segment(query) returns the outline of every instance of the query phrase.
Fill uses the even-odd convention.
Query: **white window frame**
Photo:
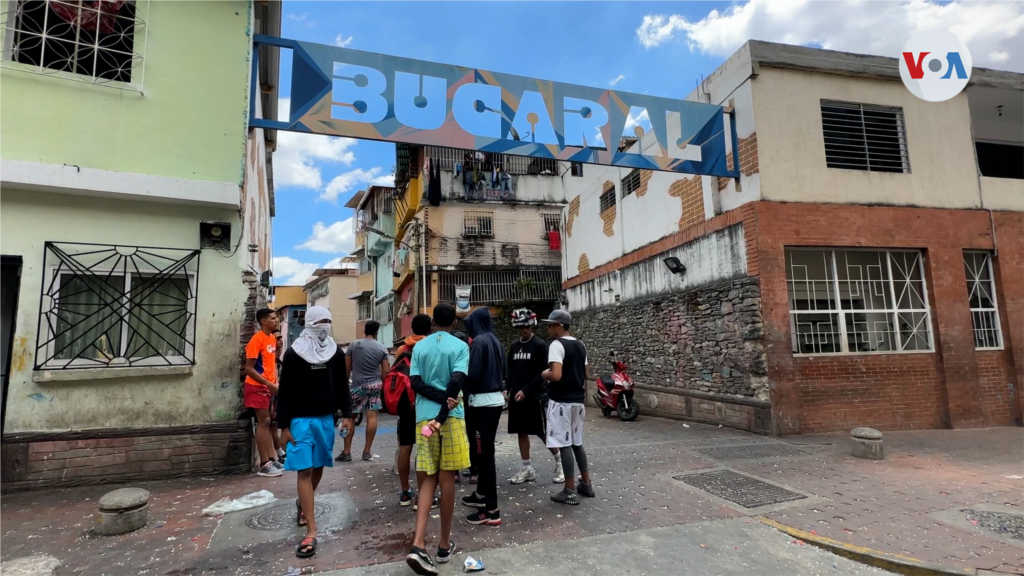
[[[194,344],[188,342],[195,342],[195,322],[188,322],[186,326],[186,356],[175,355],[136,361],[132,361],[131,367],[159,367],[171,365],[189,366],[195,363],[187,358],[195,358]],[[125,306],[118,314],[120,318],[120,347],[118,358],[125,354],[129,333],[127,313],[128,306],[127,298],[131,288],[132,277],[139,274],[131,270],[126,274],[121,271],[112,271],[108,268],[92,270],[91,276],[125,276],[124,294],[121,299]],[[46,354],[49,359],[41,369],[52,370],[86,368],[104,368],[94,360],[80,359],[62,360],[53,358],[56,347],[55,335],[48,322],[42,324],[47,333],[47,347]],[[73,271],[52,266],[48,277],[59,282],[56,276],[82,276]],[[169,278],[187,278],[192,292],[196,294],[197,286],[194,272],[171,274]],[[53,301],[54,310],[60,310],[59,295]],[[192,298],[186,301],[186,306],[195,306],[198,298]],[[138,270],[142,274],[160,274],[156,270]],[[191,314],[196,315],[196,310],[188,310]]]
[[[796,357],[818,356],[889,354],[929,354],[935,352],[934,335],[924,263],[924,254],[921,250],[892,248],[800,247],[785,247],[785,252],[825,252],[830,266],[831,279],[815,280],[811,282],[831,282],[829,297],[834,308],[826,310],[789,310],[790,320],[791,351]],[[893,305],[892,309],[843,309],[836,252],[869,252],[885,254],[885,261],[889,294]],[[851,351],[848,337],[847,314],[886,314],[892,317],[894,350]],[[799,334],[796,329],[797,319],[800,314],[815,314],[813,313],[832,315],[838,317],[838,331],[840,351],[834,352],[799,352]],[[892,253],[917,253],[917,266],[921,281],[921,297],[925,308],[897,308],[898,302],[892,270]],[[919,350],[904,350],[899,323],[899,313],[925,314],[921,322],[927,329],[927,349]],[[797,282],[807,282],[807,278],[798,280],[791,277],[790,267],[787,263],[785,271],[787,287],[787,309],[790,305],[792,285]]]
[[[66,80],[138,93],[143,93],[146,52],[148,41],[148,27],[147,22],[150,10],[149,0],[126,0],[135,6],[135,19],[132,41],[132,78],[130,82],[102,79],[94,76],[44,67],[41,63],[37,65],[14,61],[14,41],[17,29],[18,5],[25,0],[7,0],[0,4],[4,9],[0,26],[3,30],[3,48],[0,67],[27,73],[60,78]],[[45,43],[47,37],[43,31],[41,41]],[[63,0],[63,3],[73,4],[75,0]],[[45,0],[48,4],[54,0]]]
[[[495,213],[491,211],[466,210],[463,214],[463,236],[469,238],[479,237],[480,238],[494,238],[494,219]],[[485,218],[489,220],[490,226],[488,230],[483,230],[484,227],[480,225],[480,218]],[[469,224],[474,221],[473,225]]]
[[[967,262],[967,255],[979,255],[984,257],[983,265],[988,273],[988,287],[993,307],[989,308],[979,308],[971,307],[972,330],[976,350],[991,350],[995,351],[1004,349],[1004,341],[1001,329],[1001,325],[992,259],[992,253],[988,251],[964,250],[965,274],[971,269]],[[983,314],[990,314],[994,325],[994,331],[997,342],[997,346],[979,346],[978,334],[980,330],[976,319]],[[971,285],[982,282],[980,275],[973,278],[967,275],[968,303],[970,307],[971,297],[977,287]]]
[[[819,105],[819,111],[821,115],[823,143],[825,154],[826,166],[831,169],[837,169],[896,174],[910,174],[911,170],[907,139],[906,123],[903,108],[896,106],[886,106],[821,99]],[[860,119],[861,136],[864,147],[865,168],[856,167],[853,163],[840,161],[845,158],[841,156],[834,156],[832,162],[838,164],[845,164],[840,166],[828,166],[829,159],[827,150],[828,142],[826,134],[825,117],[825,107],[832,108],[848,109],[851,113],[856,112]],[[893,113],[896,123],[896,137],[899,141],[901,172],[889,170],[871,170],[871,150],[865,111],[872,112]]]

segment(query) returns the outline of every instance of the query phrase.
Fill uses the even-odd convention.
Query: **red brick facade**
[[[772,401],[775,431],[782,434],[839,430],[864,425],[885,429],[958,428],[1015,424],[1021,418],[1022,347],[1024,343],[1024,213],[994,213],[991,220],[988,211],[757,202],[755,206],[756,238],[753,252],[748,244],[748,260],[760,273],[769,377],[773,385]],[[794,356],[791,345],[784,248],[791,246],[911,248],[923,250],[935,349],[929,353],[811,356]],[[963,256],[964,249],[995,250],[996,278],[1004,345],[1004,351],[975,351]],[[994,222],[997,243],[993,243]]]

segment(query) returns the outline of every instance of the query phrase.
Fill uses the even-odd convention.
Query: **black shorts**
[[[405,410],[399,409],[397,429],[399,446],[414,446],[416,443],[416,423],[415,408]]]
[[[545,411],[541,401],[531,398],[527,398],[519,402],[514,401],[514,396],[510,399],[508,411],[508,434],[521,434],[545,437],[546,433]]]

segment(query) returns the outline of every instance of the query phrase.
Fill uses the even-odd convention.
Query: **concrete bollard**
[[[151,494],[144,489],[134,488],[123,488],[105,494],[99,501],[99,513],[95,530],[97,534],[106,536],[122,534],[142,528],[146,524],[148,517],[148,500]]]
[[[872,428],[866,427],[859,427],[851,430],[851,437],[853,445],[852,454],[855,457],[867,459],[880,460],[884,460],[884,451],[883,436],[881,432]]]

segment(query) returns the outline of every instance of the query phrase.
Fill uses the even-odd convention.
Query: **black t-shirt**
[[[544,383],[540,375],[548,366],[548,345],[542,339],[535,335],[525,343],[518,339],[512,342],[508,355],[508,389],[511,397],[521,390],[530,398],[539,398],[544,392]]]
[[[285,352],[279,386],[277,409],[277,422],[280,429],[290,428],[291,418],[304,417],[333,416],[337,410],[341,410],[345,418],[351,418],[351,400],[344,352],[340,348],[326,364],[312,365],[290,348]]]
[[[550,383],[548,389],[548,395],[551,401],[569,404],[574,403],[584,403],[586,392],[586,370],[587,358],[585,345],[577,339],[560,338],[556,340],[563,346],[565,353],[562,365],[562,375],[560,381]]]

